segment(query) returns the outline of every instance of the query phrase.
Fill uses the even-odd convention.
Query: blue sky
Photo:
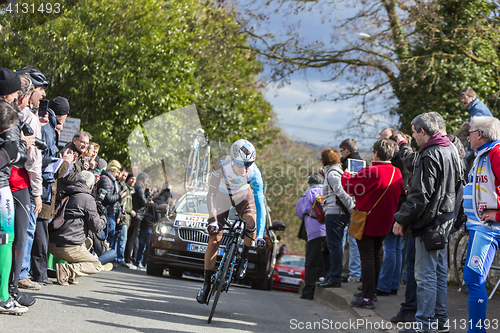
[[[362,139],[356,136],[356,132],[347,135],[343,130],[349,121],[362,111],[361,98],[344,101],[307,103],[314,97],[333,91],[344,90],[348,83],[346,79],[340,79],[333,82],[325,82],[331,78],[316,71],[308,71],[306,75],[302,73],[294,74],[290,79],[290,84],[280,88],[270,83],[264,93],[266,98],[271,104],[277,117],[278,125],[282,130],[294,140],[310,142],[316,144],[337,147],[341,141],[349,137],[355,138],[361,148],[368,149],[374,143],[372,139]],[[309,11],[302,11],[295,15],[283,15],[283,12],[270,16],[270,24],[265,28],[275,34],[285,31],[286,24],[296,24],[300,22],[300,33],[308,42],[321,41],[328,45],[330,40],[331,22],[323,23],[325,18],[335,20],[340,19],[346,15],[353,15],[353,9],[335,9],[335,14],[327,15],[327,10],[332,7],[312,5]],[[397,118],[387,119],[387,115],[383,115],[373,122],[377,130],[373,131],[374,139],[378,137],[379,130],[384,127],[397,125]],[[382,103],[377,106],[377,101],[370,105],[372,111],[382,110]],[[263,77],[267,74],[270,68],[266,68]],[[359,38],[356,33],[351,38]],[[299,111],[298,105],[303,105]],[[384,108],[389,105],[383,104]]]

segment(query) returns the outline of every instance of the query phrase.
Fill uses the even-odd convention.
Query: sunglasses
[[[233,160],[234,164],[239,167],[244,167],[248,169],[253,163],[254,162],[244,162],[237,160]]]

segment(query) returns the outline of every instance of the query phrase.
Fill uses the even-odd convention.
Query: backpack
[[[317,195],[312,205],[309,215],[309,217],[313,218],[318,220],[319,223],[324,223],[325,219],[325,213],[322,206],[323,202],[323,195]],[[314,211],[314,216],[313,214]]]
[[[49,229],[53,231],[58,229],[63,225],[65,221],[64,216],[66,207],[69,200],[69,196],[66,196],[62,198],[60,202],[56,203],[54,213],[54,217],[50,223],[49,224]]]

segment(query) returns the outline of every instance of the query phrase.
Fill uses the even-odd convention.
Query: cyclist
[[[224,156],[215,163],[212,173],[207,198],[207,204],[209,212],[208,231],[210,236],[204,258],[204,283],[197,295],[196,299],[201,304],[206,303],[211,287],[211,278],[216,261],[216,255],[223,233],[223,227],[231,206],[235,206],[240,217],[247,222],[246,235],[239,268],[236,274],[236,278],[240,279],[244,278],[248,264],[248,253],[253,241],[249,236],[254,239],[257,246],[261,247],[266,244],[263,238],[265,217],[263,183],[260,171],[255,163],[256,152],[253,144],[242,138],[232,144],[229,156]]]

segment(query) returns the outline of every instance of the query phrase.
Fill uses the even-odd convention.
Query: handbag
[[[422,240],[427,251],[431,251],[440,250],[445,248],[447,242],[447,238],[445,234],[445,229],[440,225],[435,228],[430,230],[429,230],[422,235]]]
[[[368,215],[370,214],[383,197],[392,183],[393,178],[395,173],[395,167],[393,167],[393,172],[389,184],[386,188],[383,193],[374,205],[369,212],[360,211],[360,210],[353,209],[351,216],[350,225],[349,223],[348,233],[356,239],[361,240],[363,235]]]

